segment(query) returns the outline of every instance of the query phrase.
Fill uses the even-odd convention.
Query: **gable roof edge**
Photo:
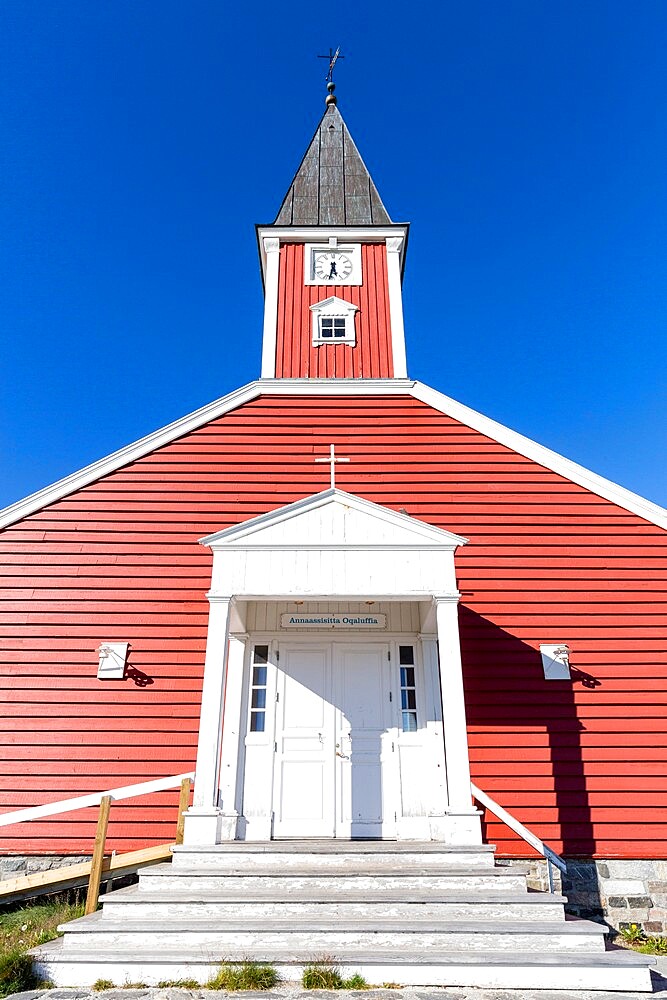
[[[6,527],[162,446],[261,395],[410,395],[575,483],[662,528],[667,530],[667,509],[660,506],[595,473],[513,430],[422,383],[408,379],[260,379],[233,391],[179,419],[10,505],[0,512],[0,529]]]
[[[75,472],[10,505],[0,512],[0,529],[6,527],[81,488],[107,475],[181,436],[195,430],[203,424],[247,402],[260,394],[259,382],[252,382],[137,440]]]
[[[414,382],[411,395],[447,415],[575,483],[662,528],[667,530],[667,509],[595,473],[548,448],[420,382]]]
[[[245,385],[164,426],[108,455],[27,496],[0,510],[0,530],[49,505],[184,435],[261,395],[382,394],[409,393],[415,383],[407,379],[378,379],[370,380],[348,379],[317,380],[305,379],[260,379]]]

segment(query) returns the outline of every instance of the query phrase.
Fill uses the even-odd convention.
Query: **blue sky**
[[[393,219],[413,223],[404,284],[409,374],[658,503],[667,503],[667,395],[665,369],[667,192],[666,184],[667,5],[661,0],[528,0],[330,4],[257,2],[239,7],[212,0],[3,0],[0,10],[0,232],[0,320],[3,346],[0,391],[0,504],[12,502],[259,376],[262,300],[253,223],[272,221],[323,109],[325,64],[315,56],[340,43],[345,57],[337,73],[339,105]]]

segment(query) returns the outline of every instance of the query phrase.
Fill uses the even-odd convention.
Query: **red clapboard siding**
[[[363,285],[357,286],[309,286],[304,284],[304,245],[286,243],[280,247],[280,261],[276,352],[276,377],[393,378],[393,366],[387,277],[386,248],[384,244],[361,244]],[[354,346],[341,344],[313,347],[311,306],[332,296],[351,302],[359,308],[355,318],[356,342]],[[230,448],[237,448],[241,456],[248,443],[242,433],[230,438]],[[281,439],[281,431],[267,428],[263,431],[269,441]],[[205,455],[207,447],[202,442],[200,454]],[[397,434],[405,433],[405,428],[397,427]]]
[[[460,616],[473,780],[559,851],[589,856],[662,857],[667,849],[665,707],[667,703],[667,537],[662,530],[409,397],[261,397],[38,512],[0,534],[0,586],[4,612],[0,621],[0,812],[191,769],[194,764],[207,623],[211,555],[198,538],[327,487],[329,468],[313,463],[334,442],[339,455],[353,460],[336,471],[340,487],[470,538],[456,557],[462,600]],[[89,852],[95,829],[94,809],[0,831],[0,851]],[[176,791],[113,807],[109,846],[121,851],[167,840],[174,834]],[[99,683],[95,676],[100,640],[129,640],[135,681]],[[546,683],[537,646],[548,641],[568,642],[572,650],[573,684]],[[303,343],[281,341],[286,374],[308,374],[289,366],[318,363],[310,347],[309,298],[299,290]],[[503,825],[486,816],[486,834],[504,854],[530,853]],[[296,248],[282,248],[281,268],[297,268]],[[359,347],[371,299],[360,300]],[[372,368],[382,355],[359,349]],[[328,294],[362,294],[349,288],[325,290]],[[349,376],[389,374],[365,368]],[[381,253],[375,273],[384,275]]]

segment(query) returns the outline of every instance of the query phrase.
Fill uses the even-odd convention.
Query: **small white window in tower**
[[[355,315],[358,310],[358,306],[334,296],[310,306],[312,314],[312,342],[315,347],[327,344],[341,343],[354,346],[356,342]]]

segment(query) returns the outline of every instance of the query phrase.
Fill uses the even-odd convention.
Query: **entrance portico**
[[[446,841],[455,845],[481,842],[479,813],[472,807],[458,626],[454,552],[466,539],[334,488],[205,538],[214,553],[209,624],[193,805],[186,815],[185,844],[215,844],[225,840],[324,837],[373,837]]]

